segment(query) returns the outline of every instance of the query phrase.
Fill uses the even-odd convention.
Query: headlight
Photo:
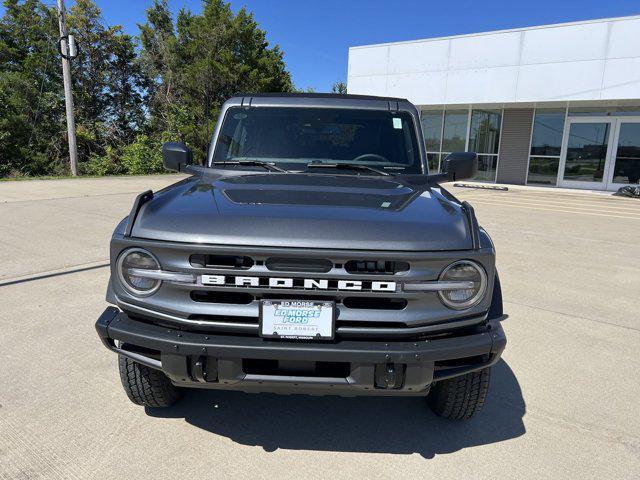
[[[457,282],[461,281],[470,282],[471,288],[442,290],[438,292],[440,299],[447,307],[458,310],[470,308],[481,300],[486,292],[487,284],[487,276],[483,267],[474,262],[466,260],[462,260],[449,265],[441,274],[439,280],[442,282]]]
[[[155,293],[161,284],[161,280],[154,278],[148,278],[142,271],[147,270],[156,271],[160,269],[160,265],[156,258],[148,251],[138,248],[132,248],[122,253],[118,259],[116,267],[120,281],[127,290],[134,295],[139,296],[147,296]]]

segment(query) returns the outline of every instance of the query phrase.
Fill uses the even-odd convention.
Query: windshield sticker
[[[393,119],[393,125],[394,129],[402,129],[402,122],[401,118],[395,117]]]

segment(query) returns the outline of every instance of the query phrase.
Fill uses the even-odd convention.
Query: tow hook
[[[389,363],[385,364],[377,364],[375,367],[375,387],[385,389],[398,389],[402,386],[404,378],[404,365],[402,364],[397,365],[393,363]]]
[[[218,372],[217,369],[217,359],[202,356],[192,358],[191,369],[191,375],[194,380],[204,383],[207,382],[213,382],[217,381]]]

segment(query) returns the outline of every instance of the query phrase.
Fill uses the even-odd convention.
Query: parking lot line
[[[563,208],[597,209],[605,212],[619,212],[640,215],[640,205],[635,208],[626,206],[620,207],[614,205],[599,203],[594,203],[574,202],[568,203],[564,201],[542,198],[501,197],[486,197],[486,199],[497,202],[516,202],[519,204],[529,204],[547,206],[557,206]],[[480,197],[463,197],[472,201]],[[480,198],[485,200],[485,197]]]
[[[593,200],[580,200],[553,197],[549,196],[527,196],[516,195],[512,196],[492,197],[498,200],[515,200],[527,202],[533,201],[538,202],[552,203],[559,204],[563,206],[567,205],[578,206],[586,206],[600,208],[613,208],[617,211],[620,210],[640,213],[640,203],[635,204],[615,201]]]
[[[532,209],[534,210],[555,212],[564,213],[584,215],[629,219],[634,220],[640,220],[640,216],[634,216],[630,214],[624,215],[614,215],[605,213],[591,212],[575,209],[576,210],[568,209],[571,207],[565,207],[562,209],[544,208],[540,206],[533,206],[530,204],[524,204],[521,202],[505,202],[487,201],[474,198],[473,203],[477,203],[497,206],[499,205],[518,208]]]
[[[497,198],[503,198],[507,197],[512,198],[535,199],[551,199],[559,201],[568,201],[586,203],[621,205],[634,208],[639,207],[638,200],[631,198],[600,194],[578,194],[574,195],[556,192],[549,188],[549,191],[541,192],[532,192],[520,190],[500,191],[470,191],[456,190],[455,194],[460,197],[477,196],[485,196]]]
[[[611,207],[603,205],[579,205],[572,204],[568,205],[563,203],[539,201],[522,201],[518,199],[506,199],[502,198],[500,199],[491,199],[492,203],[499,204],[510,205],[514,204],[519,205],[533,205],[547,207],[551,207],[568,208],[574,210],[581,210],[592,211],[597,208],[596,213],[613,213],[615,214],[620,213],[633,216],[640,216],[640,209],[632,211],[616,209],[612,209]]]

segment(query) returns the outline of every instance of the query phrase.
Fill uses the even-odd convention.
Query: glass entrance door
[[[640,117],[582,117],[569,119],[565,128],[558,177],[558,186],[562,187],[607,190],[616,190],[622,186],[638,184],[640,180]]]
[[[611,162],[612,164],[607,180],[607,190],[615,190],[623,186],[630,185],[637,185],[640,181],[640,117],[624,117],[617,120],[617,126],[615,134],[615,139]]]
[[[559,173],[559,186],[572,188],[605,189],[611,151],[611,141],[613,128],[615,124],[615,119],[609,118],[597,118],[584,117],[571,119],[567,122],[562,151]]]

